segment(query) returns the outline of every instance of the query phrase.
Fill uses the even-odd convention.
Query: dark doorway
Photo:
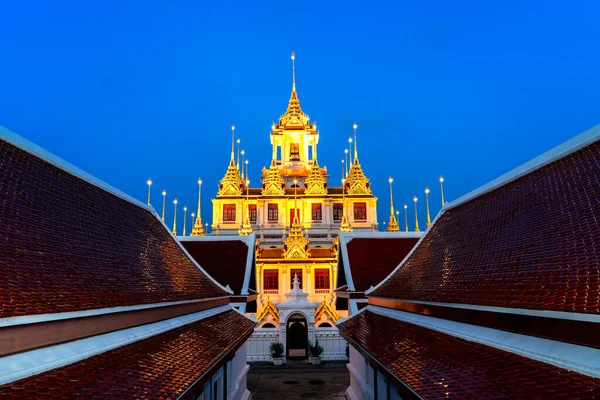
[[[307,358],[308,354],[308,329],[306,318],[302,315],[297,313],[290,316],[287,323],[287,358]]]

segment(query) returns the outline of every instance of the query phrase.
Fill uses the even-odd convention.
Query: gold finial
[[[193,211],[190,215],[191,219],[191,225],[193,226],[195,221],[195,215],[196,215]],[[192,229],[192,234],[193,232],[193,228]],[[191,233],[190,236],[193,236]]]
[[[197,212],[197,216],[192,228],[191,236],[203,236],[204,232],[201,217],[201,187],[202,183],[203,183],[201,178],[198,178],[198,197]],[[194,215],[193,212],[192,215]]]
[[[445,203],[444,199],[443,184],[444,180],[443,176],[440,175],[439,182],[440,180],[441,196],[442,207],[444,207]]]
[[[405,226],[405,231],[407,232],[409,231],[408,224],[407,209],[408,207],[406,203],[404,204],[404,208]]]
[[[390,176],[388,180],[389,181],[390,189],[390,218],[387,230],[391,232],[396,232],[399,230],[398,225],[394,212],[393,202],[392,189],[393,178]]]
[[[296,87],[295,68],[295,53],[293,50],[291,55],[292,65],[292,93],[295,93],[296,91]]]
[[[172,234],[176,236],[177,235],[176,222],[176,216],[177,206],[178,200],[176,199],[175,198],[173,202],[174,206],[174,216],[173,229]]]
[[[245,175],[247,179],[248,177],[248,161],[246,158],[245,163],[246,172]]]
[[[348,153],[349,153],[348,149],[346,149],[344,150],[346,163],[345,168],[345,178],[347,178],[349,174],[349,168],[350,166],[348,160]]]
[[[348,140],[350,151],[349,160],[351,166],[354,162],[353,161],[351,150],[352,150],[352,144],[353,140],[352,137],[349,137]]]
[[[200,177],[198,180],[198,195],[197,214],[199,218],[201,214],[201,190],[202,180]]]
[[[248,235],[252,233],[252,226],[250,222],[249,214],[249,188],[250,180],[246,178],[245,182],[246,186],[246,207],[242,203],[242,217],[243,223],[240,228],[238,232],[241,235]],[[246,214],[244,218],[244,211],[246,211]],[[246,160],[246,166],[248,161]],[[247,210],[244,209],[247,207]]]
[[[164,190],[162,191],[163,201],[162,212],[162,216],[161,218],[164,223],[165,212],[166,200],[166,194],[167,194],[166,190]]]
[[[233,166],[234,160],[234,147],[235,139],[234,137],[235,125],[232,124],[231,128],[232,134],[232,141],[231,158],[231,163]]]
[[[358,162],[357,145],[357,139],[356,141],[357,135],[357,124],[355,123],[353,124],[354,134],[354,162]]]
[[[430,191],[426,186],[425,190],[426,198],[426,209],[427,217],[426,230],[431,225],[430,214],[428,202],[428,195],[430,192]]]
[[[186,232],[187,216],[187,206],[184,206],[183,211],[184,209],[184,221],[183,232],[183,236],[186,236]]]
[[[342,220],[340,226],[340,231],[345,232],[351,232],[352,228],[348,221],[346,214],[345,188],[346,180],[343,176],[342,178],[342,182],[343,196],[342,202],[343,208]]]
[[[236,163],[238,170],[240,167],[240,146],[241,140],[239,137],[237,140],[237,163]]]
[[[415,230],[416,232],[420,232],[418,220],[417,203],[418,199],[415,195],[413,199],[414,200],[415,210]]]
[[[151,194],[150,189],[152,184],[152,180],[150,178],[147,180],[148,190],[148,195],[147,204],[150,205],[151,203]]]
[[[244,166],[245,162],[244,161],[245,155],[245,151],[243,148],[241,151],[242,157],[241,172],[242,180],[244,180]]]

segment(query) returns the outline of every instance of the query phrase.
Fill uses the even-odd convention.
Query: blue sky
[[[355,120],[359,126],[358,144],[361,163],[379,199],[379,221],[387,220],[389,209],[387,177],[393,175],[396,207],[411,200],[415,193],[422,199],[425,186],[430,186],[432,213],[439,211],[439,175],[444,174],[446,199],[452,200],[600,122],[600,23],[600,1],[413,2],[283,2],[113,1],[93,2],[71,1],[37,1],[0,2],[2,30],[0,37],[0,124],[10,129],[140,200],[146,200],[146,178],[153,177],[153,201],[160,213],[160,190],[167,188],[169,204],[167,222],[172,225],[172,197],[194,208],[198,176],[203,177],[203,220],[212,221],[211,200],[229,159],[231,123],[235,123],[250,162],[252,187],[258,185],[262,166],[270,161],[269,127],[286,108],[290,90],[290,52],[296,51],[298,92],[303,108],[317,123],[320,131],[319,161],[330,169],[330,185],[339,185],[342,155]],[[421,201],[420,222],[424,222],[424,205]]]

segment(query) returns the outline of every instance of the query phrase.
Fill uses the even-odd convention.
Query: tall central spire
[[[295,52],[292,51],[291,57],[292,63],[292,96],[295,96],[296,94],[296,87],[295,68]]]
[[[230,163],[231,161],[231,165],[234,165],[234,145],[235,141],[234,137],[235,125],[232,124],[231,128],[232,134],[232,143],[231,158]]]

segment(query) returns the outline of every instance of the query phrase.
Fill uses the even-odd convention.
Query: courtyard
[[[252,394],[253,399],[261,400],[272,399],[284,399],[288,400],[303,399],[346,399],[345,391],[349,384],[349,374],[344,361],[324,362],[318,366],[314,366],[304,361],[288,361],[284,366],[274,366],[270,363],[251,363],[247,379],[247,385]]]

